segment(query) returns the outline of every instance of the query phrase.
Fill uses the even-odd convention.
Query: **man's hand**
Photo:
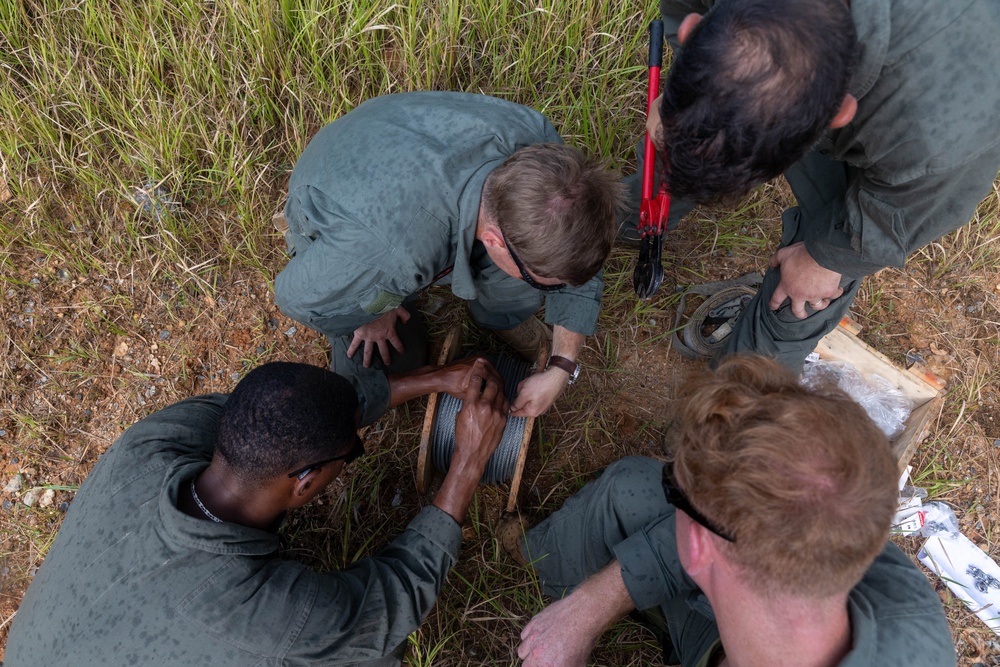
[[[629,612],[634,606],[622,579],[620,567],[617,561],[612,561],[609,565],[585,581],[570,595],[549,605],[534,617],[521,633],[521,643],[518,648],[518,655],[523,661],[523,667],[584,667],[598,638],[609,625]]]
[[[434,375],[434,383],[437,391],[446,393],[459,400],[464,400],[466,392],[473,376],[478,376],[477,381],[480,387],[484,379],[491,377],[498,383],[501,393],[503,392],[503,379],[492,365],[485,357],[479,356],[468,357],[431,371]]]
[[[843,290],[840,286],[841,274],[823,267],[814,260],[807,250],[803,242],[797,242],[778,250],[770,259],[770,267],[780,269],[780,281],[772,295],[769,304],[771,310],[778,310],[786,299],[791,299],[791,309],[794,316],[800,319],[806,318],[808,314],[805,308],[807,302],[813,311],[824,310],[833,300],[843,295]]]
[[[489,373],[484,360],[476,360],[463,398],[464,403],[456,418],[455,445],[447,475],[435,498],[434,505],[451,515],[458,523],[462,522],[487,463],[500,442],[510,409],[501,387],[502,382],[495,372]]]
[[[585,667],[603,627],[593,628],[593,610],[581,604],[572,596],[554,602],[533,617],[521,633],[521,643],[517,648],[518,657],[523,660],[523,667]]]
[[[411,315],[401,304],[373,321],[359,327],[354,332],[354,337],[346,353],[350,359],[364,343],[363,367],[370,368],[373,352],[377,345],[382,361],[387,365],[391,364],[390,345],[398,352],[404,352],[404,346],[396,331],[397,319],[404,323],[410,319]]]
[[[546,371],[529,376],[520,383],[517,394],[512,405],[512,416],[519,417],[536,417],[542,414],[549,408],[568,386],[569,374],[557,367],[551,367]]]

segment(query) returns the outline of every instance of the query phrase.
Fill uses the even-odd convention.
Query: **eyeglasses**
[[[348,452],[344,454],[307,465],[288,474],[289,479],[295,477],[299,480],[303,479],[312,471],[320,468],[327,463],[338,461],[344,461],[345,464],[349,464],[364,454],[365,450],[363,442],[360,437],[356,435],[354,444]]]
[[[560,283],[552,285],[547,285],[539,283],[528,274],[525,266],[506,239],[504,239],[505,246],[518,269],[520,273],[522,280],[527,283],[531,287],[541,291],[548,292],[556,291],[567,287],[566,283]]]
[[[711,532],[725,540],[732,543],[736,541],[728,532],[720,528],[695,508],[677,484],[673,469],[673,463],[664,464],[662,481],[667,501],[676,508],[682,510],[693,520]]]

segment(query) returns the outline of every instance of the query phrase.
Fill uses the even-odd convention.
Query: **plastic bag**
[[[888,380],[876,374],[863,377],[856,367],[846,362],[829,362],[820,360],[806,363],[801,378],[802,383],[807,387],[814,388],[834,383],[864,408],[869,416],[887,437],[891,438],[901,432],[912,410],[912,401]]]

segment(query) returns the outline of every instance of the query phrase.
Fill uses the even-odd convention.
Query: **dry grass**
[[[195,393],[228,390],[249,367],[275,358],[326,364],[326,348],[316,335],[281,316],[272,304],[271,281],[285,261],[282,244],[268,225],[296,156],[317,128],[374,95],[416,89],[453,89],[493,94],[541,108],[567,138],[621,165],[628,165],[644,105],[644,27],[655,8],[640,14],[626,1],[563,0],[543,8],[517,0],[498,3],[437,1],[393,4],[288,0],[265,4],[168,0],[132,5],[102,0],[72,5],[52,0],[30,0],[0,6],[0,171],[10,195],[0,185],[0,484],[23,474],[26,488],[4,495],[0,518],[0,638],[4,636],[24,589],[53,539],[67,503],[98,457],[124,428],[152,411]],[[546,514],[585,482],[595,469],[626,454],[657,454],[669,420],[675,382],[691,365],[670,350],[668,330],[676,303],[670,284],[720,279],[765,266],[787,190],[780,184],[766,185],[736,208],[697,211],[669,241],[666,286],[654,301],[638,302],[630,290],[632,255],[618,249],[608,266],[606,308],[585,353],[586,375],[540,423],[523,488],[525,509]],[[916,254],[904,270],[886,270],[866,283],[854,308],[868,342],[902,364],[907,353],[920,353],[948,382],[946,406],[913,461],[918,482],[957,508],[963,531],[996,558],[997,485],[1000,420],[997,392],[1000,291],[996,240],[1000,233],[1000,196],[992,192],[970,225]],[[484,488],[473,507],[462,558],[431,617],[411,640],[411,665],[509,663],[521,626],[544,604],[535,582],[504,559],[492,537],[506,489]],[[418,402],[393,411],[369,430],[374,453],[289,523],[288,554],[320,568],[335,568],[386,543],[427,500],[414,491],[415,449],[423,405]],[[996,664],[994,636],[940,585],[963,664]],[[617,665],[656,663],[660,652],[639,627],[626,620],[604,637],[594,662]],[[137,188],[158,188],[165,203],[158,220],[133,202]],[[436,320],[443,325],[464,320],[460,306],[448,301]],[[467,325],[467,345],[480,351],[497,343]],[[27,490],[54,492],[51,506],[22,503]]]

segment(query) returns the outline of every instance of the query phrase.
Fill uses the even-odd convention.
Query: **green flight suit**
[[[842,274],[843,295],[825,308],[799,321],[791,312],[789,303],[772,312],[768,304],[781,276],[778,270],[769,270],[757,295],[741,315],[723,353],[757,352],[774,357],[796,373],[822,336],[834,329],[851,304],[863,277],[888,266],[902,267],[908,254],[968,223],[1000,169],[1000,92],[996,72],[1000,57],[1000,5],[989,0],[851,0],[850,7],[859,38],[860,60],[848,90],[859,101],[855,118],[844,128],[827,131],[813,152],[785,172],[799,205],[783,212],[781,247],[803,240],[811,256],[822,266]],[[715,0],[660,0],[666,35],[677,49],[676,31],[686,14],[707,12]],[[674,202],[671,221],[673,227],[691,207],[685,202]]]
[[[275,301],[286,315],[327,335],[331,340],[333,370],[353,381],[358,391],[364,425],[386,412],[390,390],[380,360],[367,370],[360,365],[361,351],[348,360],[345,352],[353,330],[408,300],[431,284],[450,283],[453,294],[469,302],[472,319],[488,329],[512,329],[541,307],[544,294],[498,269],[475,236],[482,188],[487,176],[520,148],[539,143],[562,143],[562,139],[544,116],[526,107],[484,95],[444,92],[416,92],[373,98],[320,130],[297,162],[290,177],[288,201],[284,211],[289,227],[287,237],[294,256],[275,280]],[[600,274],[578,288],[570,287],[544,295],[547,322],[587,336],[595,332],[604,281]]]
[[[215,394],[189,399],[155,413],[128,429],[101,458],[76,495],[57,537],[21,603],[6,645],[5,667],[125,667],[129,666],[184,667],[351,665],[381,666],[399,665],[408,635],[418,628],[436,600],[445,577],[458,558],[462,530],[452,517],[433,506],[425,507],[398,538],[373,557],[364,558],[339,571],[322,573],[278,556],[278,535],[228,522],[217,523],[192,517],[177,509],[178,494],[211,460],[220,411],[228,396]]]

